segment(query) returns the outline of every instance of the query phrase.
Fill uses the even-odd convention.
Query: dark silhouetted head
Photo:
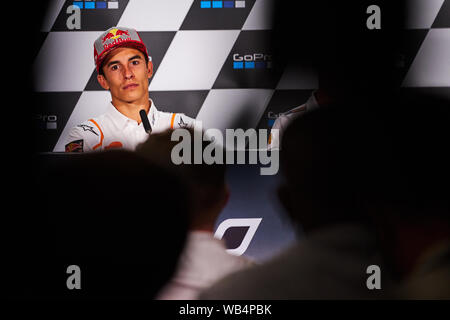
[[[187,196],[186,189],[180,180],[163,168],[149,163],[146,159],[128,151],[109,151],[96,153],[77,155],[68,155],[58,161],[44,162],[39,173],[41,202],[47,203],[48,229],[51,235],[48,241],[51,247],[48,253],[50,257],[44,264],[46,268],[48,295],[52,297],[89,299],[124,298],[152,299],[154,295],[172,275],[179,255],[183,247],[187,229],[187,221],[190,207],[186,206]],[[81,290],[68,290],[66,286],[66,268],[70,265],[78,265],[81,270]]]

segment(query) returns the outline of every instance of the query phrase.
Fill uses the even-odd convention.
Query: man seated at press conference
[[[151,132],[160,132],[169,128],[189,127],[193,126],[195,120],[183,114],[177,113],[162,112],[157,109],[153,100],[149,98],[148,85],[153,73],[153,65],[146,46],[135,29],[122,27],[111,27],[102,34],[94,43],[94,59],[98,75],[97,79],[100,85],[111,93],[111,101],[105,114],[89,119],[74,127],[66,138],[65,152],[80,152],[106,150],[113,148],[122,148],[133,151],[137,145],[145,141]]]

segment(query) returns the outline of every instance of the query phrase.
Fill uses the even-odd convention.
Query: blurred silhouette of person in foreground
[[[383,126],[383,135],[378,135],[382,143],[378,164],[374,169],[375,183],[372,213],[374,222],[377,227],[385,261],[396,281],[397,287],[390,292],[392,298],[409,299],[450,299],[450,203],[448,138],[450,134],[450,101],[446,98],[418,93],[412,93],[410,89],[395,97],[395,104],[384,121],[379,124]]]
[[[399,89],[395,59],[397,53],[396,38],[402,24],[402,2],[390,3],[386,1],[364,1],[340,2],[327,0],[288,3],[280,2],[275,4],[274,19],[275,38],[274,59],[285,61],[287,66],[301,69],[305,66],[313,69],[319,75],[319,89],[313,93],[314,107],[309,108],[306,102],[307,112],[294,112],[281,129],[285,131],[281,143],[281,171],[284,181],[279,190],[280,199],[293,223],[304,231],[305,237],[283,253],[264,264],[255,268],[230,275],[201,294],[199,298],[212,299],[367,299],[382,297],[385,291],[368,289],[366,282],[368,277],[367,268],[371,265],[377,265],[383,269],[376,234],[367,211],[371,194],[372,175],[371,170],[376,164],[378,122],[389,105],[388,97]],[[378,4],[382,9],[382,28],[373,30],[367,27],[367,7]],[[389,275],[387,271],[383,276],[383,288],[389,287]]]
[[[253,268],[232,274],[203,292],[200,299],[368,299],[379,297],[380,292],[369,290],[366,285],[367,276],[367,267],[374,264],[380,265],[380,261],[375,237],[364,210],[366,196],[367,171],[371,164],[369,154],[362,143],[369,142],[368,137],[371,120],[369,112],[346,105],[338,105],[316,109],[293,121],[286,131],[282,142],[281,161],[280,165],[283,182],[279,187],[279,198],[294,225],[303,231],[304,237],[279,255],[264,263]],[[357,115],[359,122],[350,121]]]
[[[236,256],[226,252],[225,241],[214,238],[214,225],[219,215],[227,203],[229,196],[229,191],[225,178],[226,164],[194,164],[194,153],[195,149],[193,143],[194,129],[186,129],[189,133],[192,142],[191,157],[191,164],[184,164],[176,165],[172,162],[171,155],[172,149],[179,142],[171,141],[172,130],[154,134],[144,143],[138,146],[136,151],[157,165],[167,168],[188,184],[189,188],[189,201],[186,206],[191,205],[189,225],[189,231],[185,248],[179,260],[177,270],[173,278],[159,293],[157,299],[162,300],[187,300],[196,299],[199,292],[208,287],[221,278],[230,273],[253,265],[252,261],[243,256]],[[207,145],[203,144],[202,152]]]
[[[388,2],[384,1],[362,1],[347,3],[323,1],[296,3],[297,11],[287,5],[277,6],[276,23],[280,44],[279,55],[299,65],[310,63],[319,74],[319,88],[313,95],[320,106],[346,104],[370,111],[373,134],[366,132],[369,142],[361,139],[361,145],[369,145],[366,151],[373,156],[373,166],[366,171],[367,180],[366,205],[371,214],[384,261],[383,275],[395,276],[397,287],[384,286],[385,295],[394,298],[449,298],[449,246],[448,155],[444,147],[448,142],[449,100],[401,88],[402,72],[395,64],[403,45],[408,45],[407,40],[400,37],[407,12],[405,1]],[[365,16],[360,14],[372,4],[379,5],[381,12],[381,30],[368,30],[364,25]],[[286,38],[292,36],[288,29],[297,31],[298,41],[308,45],[302,50],[295,50],[296,41]],[[292,120],[303,113],[299,112],[283,118],[285,125],[280,128],[285,129]],[[348,121],[360,121],[357,115],[348,114]]]
[[[187,220],[189,208],[185,206],[187,199],[186,189],[180,180],[158,166],[150,165],[146,159],[128,151],[119,150],[80,155],[72,154],[58,160],[43,159],[36,173],[36,186],[39,192],[38,200],[48,204],[47,211],[42,218],[44,227],[39,240],[43,245],[36,254],[39,258],[41,270],[31,287],[30,294],[32,298],[51,299],[153,299],[164,283],[168,281],[173,274],[176,262],[184,244],[187,230]],[[65,272],[70,265],[77,265],[81,271],[80,283],[81,289],[69,290],[65,283],[71,274]]]

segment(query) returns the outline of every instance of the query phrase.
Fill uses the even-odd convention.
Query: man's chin
[[[127,103],[133,103],[137,101],[140,101],[143,97],[143,95],[141,94],[136,94],[130,93],[132,94],[123,95],[121,98],[121,100]]]

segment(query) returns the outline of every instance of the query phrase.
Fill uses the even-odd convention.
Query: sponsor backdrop
[[[150,79],[149,92],[157,107],[163,111],[180,112],[203,121],[204,128],[269,128],[280,113],[303,103],[318,85],[318,78],[310,69],[296,70],[288,65],[282,66],[272,61],[270,39],[272,25],[271,16],[274,0],[204,1],[196,0],[155,0],[75,1],[53,0],[50,4],[42,24],[39,42],[41,45],[34,58],[33,70],[35,77],[34,91],[36,104],[34,112],[36,147],[39,152],[60,152],[64,150],[63,140],[70,128],[82,121],[103,113],[110,100],[110,93],[102,89],[97,82],[93,54],[93,41],[111,25],[135,28],[147,46],[154,64],[154,76]],[[228,175],[232,195],[230,201],[217,222],[217,236],[225,238],[231,253],[248,255],[260,260],[270,257],[294,239],[292,227],[285,220],[275,195],[278,176],[260,176],[257,166],[231,166]],[[411,9],[405,34],[408,41],[398,65],[404,75],[403,87],[435,92],[450,96],[450,0],[410,0]]]

